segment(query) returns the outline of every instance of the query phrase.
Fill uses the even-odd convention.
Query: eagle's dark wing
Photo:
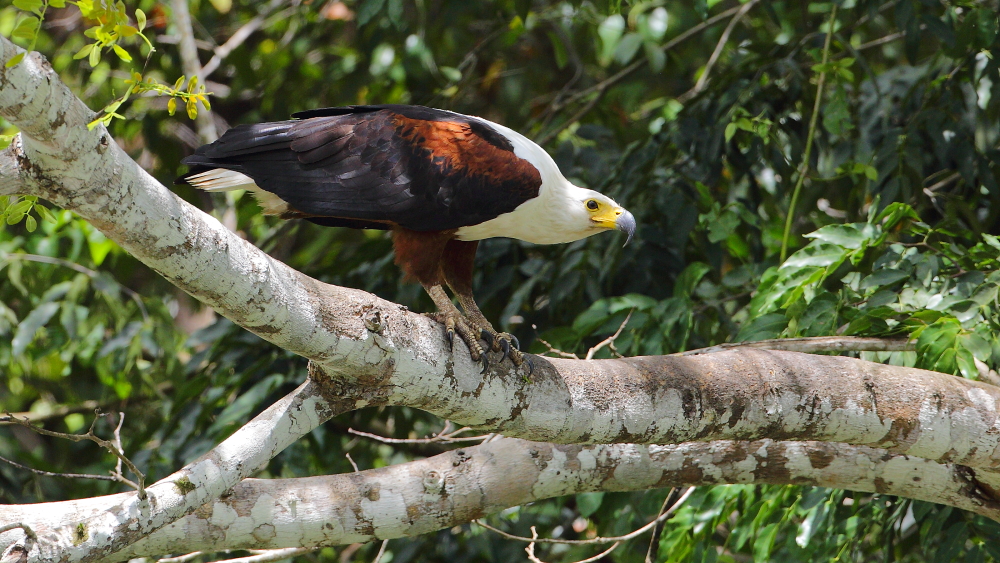
[[[417,106],[384,106],[327,108],[298,113],[295,120],[239,126],[228,131],[216,142],[203,146],[182,161],[192,169],[184,178],[217,168],[237,171],[253,179],[257,186],[278,196],[290,206],[290,215],[306,217],[320,224],[360,227],[389,227],[396,225],[419,231],[440,231],[478,224],[513,210],[522,203],[538,195],[541,182],[540,172],[529,162],[516,156],[509,140],[484,121],[454,113]]]

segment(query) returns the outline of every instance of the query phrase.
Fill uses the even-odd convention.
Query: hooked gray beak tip
[[[616,229],[627,234],[627,240],[623,246],[627,245],[633,238],[636,228],[636,224],[634,216],[628,210],[623,210],[623,212],[616,220]]]

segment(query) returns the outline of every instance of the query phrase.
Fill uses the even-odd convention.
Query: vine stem
[[[780,261],[784,262],[787,257],[788,245],[796,209],[802,186],[808,172],[814,136],[818,120],[821,102],[825,84],[826,68],[829,58],[830,47],[838,8],[837,4],[833,2],[822,54],[821,70],[817,82],[817,91],[806,139],[806,145],[802,161],[800,165],[797,181],[793,190],[792,196],[785,222],[780,255]]]

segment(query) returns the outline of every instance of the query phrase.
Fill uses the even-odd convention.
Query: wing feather
[[[252,178],[258,187],[286,201],[290,210],[285,215],[304,216],[320,224],[375,228],[397,225],[420,231],[447,230],[480,223],[512,210],[538,193],[542,177],[532,164],[516,156],[508,139],[480,119],[418,106],[349,106],[298,113],[289,121],[238,126],[183,161],[193,169],[183,180],[218,169],[236,171]]]

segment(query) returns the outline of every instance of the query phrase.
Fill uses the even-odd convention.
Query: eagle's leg
[[[468,346],[470,351],[470,355],[474,361],[484,360],[484,372],[488,366],[484,350],[479,342],[480,331],[464,316],[453,303],[441,285],[424,285],[425,289],[438,308],[440,319],[445,325],[449,342],[452,346],[456,332]]]
[[[469,322],[478,329],[482,338],[487,341],[493,351],[503,351],[503,358],[510,357],[515,366],[520,366],[526,359],[520,351],[517,340],[513,335],[497,332],[481,311],[475,301],[472,292],[472,278],[475,253],[478,245],[478,241],[460,241],[453,238],[445,246],[441,261],[443,277],[457,298]]]
[[[484,372],[488,366],[486,353],[479,341],[481,332],[480,327],[474,325],[453,303],[443,288],[445,281],[445,263],[454,257],[447,256],[445,251],[454,236],[454,231],[427,232],[415,231],[403,228],[394,228],[393,233],[393,243],[396,262],[406,274],[407,279],[418,281],[425,289],[439,311],[437,315],[432,315],[445,325],[447,337],[452,345],[456,332],[467,345],[474,361],[483,361]],[[471,261],[467,266],[471,282]],[[473,245],[473,257],[475,249]]]

